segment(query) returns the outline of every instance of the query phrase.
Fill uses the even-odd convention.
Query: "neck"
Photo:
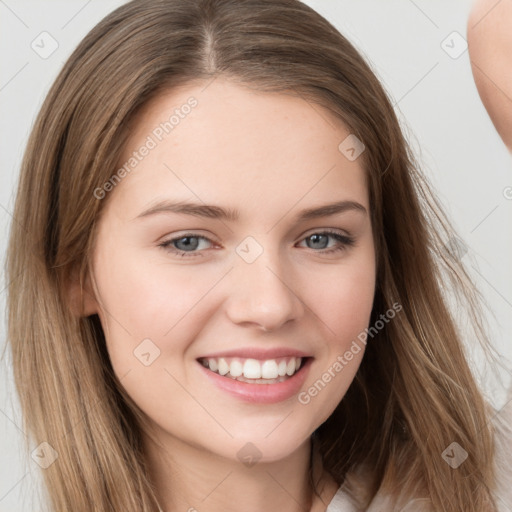
[[[305,441],[299,448],[283,459],[269,462],[243,463],[236,458],[229,459],[173,438],[166,438],[165,441],[146,438],[146,449],[152,478],[156,486],[158,501],[163,512],[185,511],[194,512],[200,511],[217,512],[235,510],[244,510],[244,512],[279,512],[283,510],[290,512],[324,512],[338,488],[337,484],[323,469],[320,455],[314,450],[313,455],[313,465],[311,469],[310,458],[312,453],[310,440]]]

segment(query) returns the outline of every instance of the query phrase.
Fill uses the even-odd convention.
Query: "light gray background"
[[[512,356],[512,270],[512,200],[505,199],[504,190],[512,185],[511,158],[495,131],[480,100],[472,78],[468,53],[462,45],[466,36],[466,21],[472,1],[468,0],[309,0],[305,2],[330,20],[367,58],[393,100],[407,136],[423,167],[470,251],[464,258],[494,314],[489,316],[492,336],[498,350],[510,360]],[[66,59],[82,38],[100,20],[124,1],[73,0],[31,1],[0,0],[0,106],[2,114],[0,120],[0,251],[3,263],[19,165],[30,128],[47,90]],[[10,369],[10,358],[8,352],[0,365],[0,512],[34,511],[41,510],[38,483],[39,467],[31,460],[23,446],[24,436]],[[46,30],[58,43],[58,49],[48,58],[41,58],[30,46]],[[3,272],[0,283],[0,309],[5,310],[5,280]],[[463,51],[458,58],[448,55],[441,44],[449,36],[447,42],[454,52]],[[488,390],[499,405],[501,388],[489,386]],[[5,341],[5,322],[3,317],[0,324],[1,348]]]

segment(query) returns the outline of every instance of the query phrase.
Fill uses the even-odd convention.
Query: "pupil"
[[[179,244],[184,240],[186,241],[183,248],[179,247],[177,247],[181,250],[189,248],[195,249],[198,245],[197,237],[184,237],[179,240],[175,243]],[[191,243],[190,240],[195,240],[195,243]]]
[[[318,242],[318,239],[324,238],[325,239],[324,241],[328,240],[326,239],[328,238],[324,235],[320,235],[316,234],[314,236],[313,234],[310,238],[313,242],[313,244]],[[319,248],[325,248],[325,246],[321,247]]]

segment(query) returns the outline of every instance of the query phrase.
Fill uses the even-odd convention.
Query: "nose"
[[[304,305],[294,288],[296,284],[289,266],[279,256],[275,250],[272,254],[266,249],[254,262],[248,263],[240,258],[236,259],[235,267],[230,273],[227,306],[227,315],[233,323],[244,326],[254,325],[265,331],[273,331],[278,329],[287,322],[300,319],[304,313]]]

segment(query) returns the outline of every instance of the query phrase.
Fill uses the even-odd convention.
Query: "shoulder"
[[[485,64],[488,70],[501,72],[498,65],[510,60],[510,49],[512,45],[512,34],[510,30],[510,22],[512,19],[512,4],[509,2],[496,2],[496,0],[477,0],[473,4],[468,17],[466,29],[469,52],[472,60],[476,58],[479,64]],[[506,78],[506,73],[501,73],[502,78]],[[485,57],[485,60],[480,60],[480,57]]]
[[[479,95],[495,126],[508,148],[512,152],[512,129],[509,125],[512,121],[509,104],[512,93],[512,76],[509,72],[512,48],[512,32],[509,27],[512,22],[512,2],[497,2],[493,0],[476,0],[473,5],[467,21],[467,35],[468,49],[473,76]]]

